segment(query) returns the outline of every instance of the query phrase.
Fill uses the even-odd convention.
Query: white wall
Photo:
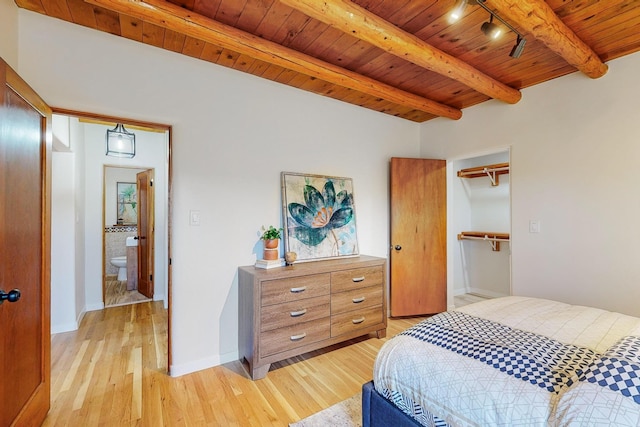
[[[640,248],[640,201],[637,170],[640,159],[639,108],[640,88],[636,80],[640,69],[640,52],[609,63],[609,73],[600,79],[592,80],[580,74],[572,74],[523,91],[523,99],[515,106],[492,101],[464,111],[463,118],[456,122],[437,119],[422,124],[422,155],[426,157],[454,158],[496,147],[511,146],[512,248],[512,294],[550,298],[571,303],[600,307],[640,316]],[[540,234],[529,234],[529,220],[541,220]]]
[[[79,325],[86,310],[86,284],[85,280],[86,274],[86,261],[85,244],[86,238],[85,225],[86,227],[85,200],[86,189],[85,180],[86,166],[84,161],[79,160],[85,158],[85,151],[84,144],[72,144],[71,141],[80,141],[83,137],[82,127],[77,118],[69,118],[69,145],[73,150],[76,161],[74,166],[75,198],[74,202],[75,222],[75,306],[78,326]],[[52,316],[54,308],[52,306]]]
[[[0,57],[11,66],[14,70],[18,70],[18,8],[12,0],[0,0],[0,27],[1,31],[0,42]]]
[[[420,149],[419,125],[221,67],[21,10],[20,15],[20,74],[53,106],[173,125],[173,176],[172,249],[173,253],[172,324],[173,376],[238,359],[237,329],[238,317],[237,266],[254,264],[261,246],[258,239],[261,225],[281,224],[280,171],[289,171],[353,177],[360,253],[386,257],[388,250],[388,161],[391,156],[417,157]],[[189,210],[200,210],[201,226],[189,226]],[[88,179],[95,180],[95,171],[87,171]],[[122,58],[127,66],[116,63],[112,58]],[[86,212],[87,230],[92,217]]]
[[[76,307],[75,252],[76,231],[75,222],[75,154],[70,152],[52,152],[52,179],[51,244],[53,249],[51,255],[51,333],[57,333],[75,330],[78,328]]]

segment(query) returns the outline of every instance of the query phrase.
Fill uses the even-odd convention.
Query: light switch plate
[[[532,233],[540,233],[541,229],[541,224],[540,220],[530,220],[529,225],[529,232]]]
[[[191,210],[190,213],[190,226],[200,226],[200,219],[201,219],[200,215],[200,211],[196,210]]]

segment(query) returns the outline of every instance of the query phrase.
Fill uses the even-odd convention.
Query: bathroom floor
[[[126,289],[127,281],[118,281],[116,275],[109,275],[105,277],[105,307],[116,306],[137,303],[147,301],[151,300],[135,290],[129,291]]]

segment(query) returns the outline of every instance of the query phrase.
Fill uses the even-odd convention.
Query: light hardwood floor
[[[167,316],[161,302],[146,302],[86,313],[78,331],[54,335],[52,339],[52,408],[43,426],[286,426],[356,394],[364,383],[371,380],[374,359],[385,340],[369,337],[354,340],[323,350],[313,352],[274,364],[265,379],[254,381],[250,380],[243,364],[237,361],[173,379],[166,374],[166,334]],[[424,318],[390,319],[386,337],[391,337]]]
[[[109,275],[105,277],[104,285],[105,289],[105,307],[109,307],[130,304],[146,301],[150,301],[150,299],[140,293],[136,290],[132,290],[130,291],[126,289],[127,281],[118,281],[116,275]]]

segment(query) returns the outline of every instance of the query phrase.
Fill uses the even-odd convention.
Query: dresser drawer
[[[296,325],[264,332],[260,336],[260,357],[264,357],[330,338],[330,317],[319,320],[301,323]]]
[[[301,300],[299,299],[310,298],[330,294],[330,281],[331,277],[329,273],[325,274],[319,274],[289,278],[263,281],[262,285],[261,304],[263,306]]]
[[[261,332],[293,325],[330,316],[330,295],[325,295],[319,297],[302,299],[297,301],[267,306],[261,309]]]
[[[379,306],[357,310],[341,314],[332,315],[331,320],[331,336],[334,337],[353,331],[370,328],[368,327],[378,324],[383,323],[383,318],[382,305]]]
[[[383,270],[381,266],[373,266],[333,272],[331,274],[331,289],[332,293],[339,292],[376,285],[381,285],[383,282]]]
[[[357,310],[373,306],[380,306],[383,302],[383,291],[382,286],[378,285],[337,293],[333,293],[331,296],[331,313],[334,315],[346,312],[346,311]]]

